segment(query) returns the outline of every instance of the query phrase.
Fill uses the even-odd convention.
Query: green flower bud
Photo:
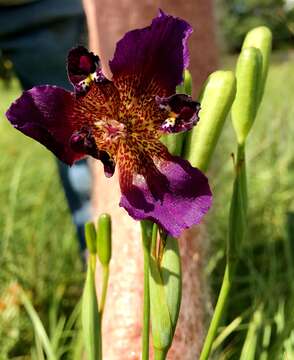
[[[93,222],[87,222],[85,225],[85,236],[87,248],[89,250],[90,254],[96,254],[96,230]]]
[[[272,34],[269,28],[263,26],[254,28],[254,29],[248,32],[243,43],[243,49],[250,47],[254,47],[260,50],[262,57],[262,72],[261,79],[259,84],[258,97],[258,102],[261,102],[264,91],[264,89],[268,72],[270,57],[272,45]]]
[[[240,144],[244,143],[253,124],[256,114],[259,102],[259,94],[262,66],[262,58],[260,50],[252,47],[250,48],[244,48],[241,53],[238,59],[236,71],[237,85],[237,93],[232,108],[232,119],[238,142]]]
[[[100,261],[103,266],[107,266],[109,263],[111,258],[112,250],[112,245],[111,224],[111,219],[110,215],[106,214],[102,214],[99,218],[98,220],[97,233],[97,249],[98,257]]]
[[[161,139],[162,143],[166,146],[171,154],[174,155],[180,156],[182,151],[183,145],[185,138],[186,134],[182,132],[183,133],[171,134],[162,136]],[[183,93],[191,96],[192,92],[192,78],[190,72],[187,70],[185,70],[183,76],[184,79],[182,84],[178,85],[176,91],[178,93]]]
[[[179,85],[176,88],[176,93],[180,93],[190,95],[191,97],[192,93],[192,77],[190,72],[188,71],[190,70],[185,69],[183,75],[183,82]]]
[[[150,293],[150,307],[153,343],[154,347],[154,355],[155,359],[165,359],[167,353],[172,343],[180,308],[182,283],[181,265],[178,244],[177,240],[169,236],[165,238],[163,252],[160,260],[155,258],[154,254],[150,256],[150,275],[149,279]],[[157,235],[157,231],[153,233],[153,240]]]
[[[150,264],[149,262],[150,270],[149,284],[150,290],[150,309],[152,332],[153,346],[157,351],[161,351],[165,350],[169,348],[172,342],[173,336],[173,324],[172,326],[169,310],[167,303],[166,293],[162,279],[158,262],[153,256],[150,256]]]
[[[192,96],[192,77],[190,72],[188,71],[190,70],[185,69],[184,72],[184,83],[183,81],[184,87],[184,93],[188,95]]]
[[[207,170],[211,158],[224,124],[226,118],[234,99],[236,89],[235,78],[234,74],[230,71],[216,71],[209,76],[205,84],[200,97],[201,109],[199,115],[200,119],[198,124],[194,128],[188,135],[186,141],[184,151],[184,156],[193,166],[198,168],[203,171]]]
[[[164,287],[166,298],[167,304],[169,311],[171,321],[173,328],[173,333],[175,330],[177,321],[180,309],[182,290],[182,282],[181,261],[177,239],[167,236],[166,242],[163,254],[160,265],[162,279]]]

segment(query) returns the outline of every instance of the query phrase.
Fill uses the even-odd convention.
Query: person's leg
[[[5,49],[6,54],[12,61],[17,75],[24,90],[29,89],[36,85],[43,84],[52,84],[66,88],[71,90],[71,86],[67,78],[66,67],[66,58],[69,49],[78,44],[85,43],[86,38],[85,33],[85,26],[83,16],[77,16],[67,19],[62,19],[43,28],[33,28],[23,32],[10,35],[5,43],[2,37],[1,47]],[[91,176],[87,161],[82,159],[71,167],[57,160],[58,169],[61,181],[77,232],[81,250],[85,250],[84,227],[85,222],[89,220],[91,216],[90,200],[91,188]]]
[[[61,161],[57,161],[58,168],[60,177],[71,212],[79,240],[81,249],[84,250],[86,246],[84,235],[84,224],[91,218],[91,205],[90,198],[92,181],[87,160],[84,159],[77,162],[74,166],[70,167],[62,162]]]

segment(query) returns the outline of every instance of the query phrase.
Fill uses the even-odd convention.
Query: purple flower
[[[70,165],[87,154],[103,162],[106,176],[112,176],[117,163],[122,196],[120,203],[132,217],[139,220],[148,219],[158,223],[171,235],[177,237],[186,228],[198,223],[210,207],[212,198],[207,179],[198,169],[194,168],[185,160],[170,154],[165,146],[159,140],[163,134],[189,130],[197,123],[200,105],[187,95],[175,94],[176,85],[182,82],[183,69],[188,66],[189,58],[187,40],[193,29],[183,20],[167,15],[160,11],[159,16],[154,19],[149,27],[128,32],[117,44],[115,54],[109,65],[113,75],[111,82],[104,76],[101,70],[99,58],[85,48],[80,46],[71,50],[68,56],[68,76],[74,88],[74,93],[54,86],[38,86],[24,92],[20,98],[13,103],[7,113],[7,117],[14,127],[43,144],[64,162]]]

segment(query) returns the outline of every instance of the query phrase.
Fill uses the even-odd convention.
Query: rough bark
[[[143,269],[140,231],[139,224],[130,218],[123,209],[118,206],[120,195],[117,174],[111,179],[104,178],[102,167],[97,162],[93,164],[94,180],[93,201],[95,218],[100,212],[107,212],[112,215],[113,223],[113,258],[111,264],[110,284],[105,313],[103,335],[105,359],[140,359],[141,339],[143,276]],[[217,56],[214,33],[214,25],[211,0],[164,0],[160,1],[152,0],[108,0],[104,2],[97,0],[84,0],[90,31],[90,47],[98,53],[102,60],[104,68],[107,69],[108,60],[112,57],[116,43],[123,35],[128,30],[148,25],[160,7],[166,12],[184,18],[190,22],[194,30],[189,42],[191,56],[190,69],[193,75],[194,95],[198,93],[200,87],[209,73],[216,68]],[[183,295],[180,316],[173,345],[167,359],[175,359],[188,360],[197,359],[204,335],[204,306],[203,295],[205,288],[202,278],[204,251],[206,242],[203,226],[185,232],[180,240],[183,269]]]

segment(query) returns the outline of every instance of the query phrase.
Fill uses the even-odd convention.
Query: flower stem
[[[149,283],[149,255],[148,248],[147,250],[144,245],[144,247],[144,283],[143,316],[143,326],[142,347],[142,360],[148,360],[149,358],[149,340],[150,318],[150,304]]]
[[[240,168],[240,174],[241,190],[245,214],[246,216],[247,210],[247,204],[248,200],[247,189],[247,184],[246,165],[246,164],[245,143],[238,143],[237,152],[237,164]]]
[[[154,360],[165,360],[166,358],[167,352],[166,350],[158,349],[154,348]]]
[[[217,302],[211,322],[208,331],[201,354],[199,360],[207,360],[210,354],[212,345],[218,328],[219,323],[223,314],[226,303],[231,286],[231,282],[232,274],[234,267],[229,264],[229,261],[226,266],[221,288]]]
[[[158,226],[157,224],[153,224],[152,230],[151,241],[151,246],[150,250],[153,257],[156,259],[158,258],[158,244],[157,240],[158,230]]]
[[[102,268],[102,278],[103,276],[102,283],[102,290],[101,294],[100,307],[99,312],[100,310],[101,320],[102,320],[106,299],[108,286],[109,278],[109,266],[107,265],[103,265]]]
[[[208,331],[200,357],[200,360],[207,360],[209,357],[214,339],[220,322],[223,315],[232,283],[238,258],[238,252],[246,233],[247,194],[246,174],[245,153],[245,144],[238,144],[237,154],[237,158],[235,166],[235,176],[232,196],[230,208],[229,225],[228,237],[226,246],[227,248],[226,266],[219,295],[211,322]]]
[[[102,360],[102,321],[105,305],[107,293],[109,278],[109,266],[108,264],[102,266],[102,285],[101,298],[99,306],[99,315],[100,313],[99,322],[100,331],[99,354],[99,359]]]
[[[142,360],[149,360],[149,346],[150,324],[150,302],[149,279],[149,267],[150,251],[151,239],[148,233],[148,228],[149,224],[143,221],[141,223],[142,238],[144,259],[144,283],[143,306],[143,318],[142,341]]]

